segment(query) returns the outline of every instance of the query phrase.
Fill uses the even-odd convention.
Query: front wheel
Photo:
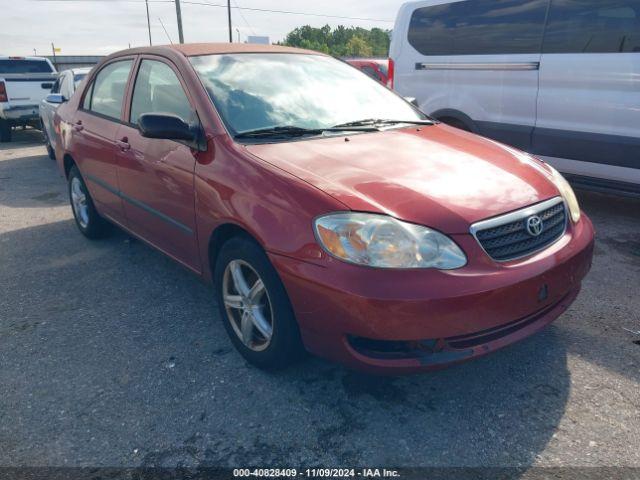
[[[82,234],[88,238],[93,239],[101,238],[107,235],[110,229],[108,222],[99,215],[92,200],[85,183],[77,167],[73,166],[69,173],[68,183],[69,197],[75,221],[78,228]]]
[[[243,237],[235,237],[224,244],[217,258],[214,270],[214,278],[217,300],[225,328],[234,345],[247,361],[261,369],[277,369],[285,367],[297,361],[304,352],[296,319],[284,287],[277,273],[262,248],[253,240]]]

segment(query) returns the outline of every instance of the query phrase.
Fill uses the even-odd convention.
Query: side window
[[[126,88],[127,81],[132,64],[132,60],[125,60],[112,63],[103,68],[97,75],[91,88],[91,92],[85,96],[83,107],[84,108],[117,120],[121,119],[122,106]]]
[[[55,94],[60,92],[60,83],[61,79],[59,76],[58,78],[54,83],[51,89],[50,93]]]
[[[146,113],[170,113],[178,116],[186,122],[191,122],[193,114],[190,104],[176,74],[168,65],[163,62],[145,59],[141,63],[135,84],[131,107],[130,123],[137,124],[139,117]]]
[[[414,11],[411,18],[408,34],[408,42],[423,55],[462,55],[539,53],[541,45],[548,0],[468,0],[421,8]]]
[[[640,52],[640,6],[637,1],[627,0],[552,0],[548,23],[543,48],[543,53],[597,53]]]

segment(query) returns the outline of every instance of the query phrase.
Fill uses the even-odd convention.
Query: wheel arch
[[[468,128],[468,130],[474,133],[479,133],[478,127],[471,117],[464,113],[456,109],[447,108],[434,111],[430,116],[444,123],[448,122],[445,120],[451,119],[462,124],[463,125]]]
[[[63,158],[63,165],[65,177],[66,178],[68,179],[70,170],[74,166],[78,166],[73,158],[69,153],[65,153],[64,157]]]
[[[229,239],[237,237],[244,237],[253,241],[264,250],[264,245],[250,231],[236,223],[231,222],[227,222],[219,225],[212,231],[209,237],[207,250],[208,258],[207,264],[212,281],[213,279],[213,272],[217,258],[222,247]]]

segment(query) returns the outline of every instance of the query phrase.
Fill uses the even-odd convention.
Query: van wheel
[[[10,125],[8,121],[0,119],[0,142],[10,142],[12,137],[11,125]]]
[[[51,145],[46,128],[45,127],[43,122],[41,120],[41,130],[43,138],[43,141],[47,150],[47,153],[50,159],[55,160],[56,160],[55,151]]]
[[[82,234],[88,238],[93,239],[101,238],[107,235],[110,231],[110,224],[98,214],[84,181],[77,167],[74,165],[69,172],[68,183],[68,188],[70,201],[75,221],[78,228]]]
[[[246,360],[261,369],[279,369],[287,366],[300,359],[304,351],[296,319],[284,287],[277,273],[262,248],[254,240],[244,237],[234,237],[223,245],[215,263],[214,272],[214,282],[218,306],[225,328],[235,347]]]

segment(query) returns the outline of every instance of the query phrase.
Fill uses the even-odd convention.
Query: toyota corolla
[[[582,213],[571,187],[553,167],[523,152],[434,121],[387,88],[340,61],[319,53],[277,46],[194,44],[132,49],[113,54],[94,68],[77,94],[58,109],[54,124],[61,137],[56,150],[59,166],[68,181],[70,201],[78,230],[90,239],[103,237],[113,223],[213,283],[222,321],[235,347],[250,362],[262,368],[282,367],[298,359],[305,350],[360,369],[391,373],[438,368],[486,354],[537,332],[564,312],[577,296],[592,259],[594,232],[590,220]]]

